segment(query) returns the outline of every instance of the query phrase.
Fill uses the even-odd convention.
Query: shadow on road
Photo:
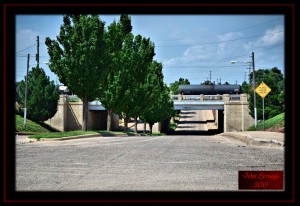
[[[188,135],[214,135],[222,133],[218,130],[211,130],[205,131],[189,130],[181,130],[179,131],[170,131],[166,134],[171,135],[181,135],[179,136]]]

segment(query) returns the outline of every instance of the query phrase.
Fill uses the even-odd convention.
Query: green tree
[[[163,76],[162,68],[163,68],[162,64],[154,60],[150,65],[149,70],[142,89],[140,90],[142,94],[139,99],[139,105],[140,109],[138,114],[140,118],[141,118],[144,113],[145,109],[146,109],[152,106],[156,100],[161,95],[159,94],[163,92],[164,87]],[[144,132],[146,129],[146,122],[144,122]],[[137,123],[136,121],[135,127],[135,131],[137,131]]]
[[[148,71],[150,64],[152,61],[155,54],[154,51],[154,44],[148,39],[144,38],[140,35],[135,36],[131,35],[128,35],[124,42],[124,46],[121,59],[123,67],[122,78],[125,84],[123,88],[124,90],[122,103],[119,108],[122,113],[123,113],[125,126],[125,131],[127,131],[127,123],[130,117],[138,117],[141,112],[143,105],[141,105],[144,100],[140,101],[142,96],[144,96],[143,89],[144,84]]]
[[[121,15],[118,22],[114,21],[108,26],[107,31],[105,31],[104,36],[106,47],[105,59],[106,59],[108,71],[107,75],[104,79],[104,83],[100,85],[100,90],[99,97],[102,103],[108,111],[107,128],[108,131],[111,131],[112,127],[111,126],[112,116],[113,112],[117,112],[117,109],[120,103],[119,100],[123,95],[122,90],[120,90],[119,83],[121,84],[119,76],[120,78],[121,73],[119,73],[122,67],[120,67],[121,63],[121,59],[123,44],[126,36],[131,33],[132,29],[131,22],[131,18],[127,15]]]
[[[103,79],[106,75],[107,67],[104,56],[105,52],[104,31],[104,22],[101,21],[97,15],[65,15],[63,18],[63,24],[60,28],[60,32],[56,40],[52,40],[47,36],[45,43],[47,45],[50,58],[50,62],[49,66],[52,72],[58,75],[59,81],[65,85],[81,99],[83,103],[83,121],[82,130],[87,130],[88,112],[88,102],[94,100],[99,93],[99,84],[103,83]]]
[[[241,86],[242,88],[242,92],[248,94],[249,94],[249,92],[251,89],[251,85],[250,85],[246,82],[244,81]]]
[[[174,104],[172,99],[170,97],[170,90],[166,84],[165,83],[162,89],[158,94],[154,100],[149,106],[145,108],[142,117],[141,115],[142,120],[148,123],[150,128],[150,132],[152,135],[152,128],[154,124],[154,123],[164,121],[162,120],[169,119],[173,113]]]
[[[256,88],[263,81],[271,90],[269,94],[265,97],[264,101],[265,107],[265,119],[268,119],[273,117],[283,112],[285,108],[284,103],[284,80],[283,75],[282,75],[280,70],[276,67],[275,67],[271,69],[259,69],[255,72]],[[252,73],[251,76],[250,80],[251,84],[251,88],[249,91],[249,104],[250,114],[253,118],[254,116],[254,99],[252,83],[253,82],[252,77]],[[257,94],[256,93],[256,98],[257,116],[258,120],[263,118],[262,98]]]
[[[28,74],[27,91],[27,99],[26,103],[27,115],[28,119],[38,122],[42,122],[47,120],[47,119],[51,118],[56,114],[59,97],[59,90],[57,86],[55,86],[54,81],[50,82],[49,78],[45,73],[43,69],[38,67],[33,67],[31,71],[30,70]],[[20,101],[24,104],[25,98],[26,76],[25,79],[20,82],[19,87],[20,87],[19,92]]]
[[[15,95],[16,93],[15,98],[16,98],[15,101],[15,110],[16,114],[23,116],[21,115],[23,115],[23,111],[22,106],[24,105],[20,105],[23,103],[21,103],[20,94],[20,85],[21,81],[17,82],[15,84]]]
[[[135,105],[138,105],[138,99],[140,95],[143,95],[141,91],[148,71],[149,66],[152,61],[154,54],[154,44],[148,39],[144,38],[140,35],[135,36],[130,33],[126,35],[123,43],[122,50],[119,52],[118,59],[117,69],[113,72],[108,75],[109,82],[108,88],[104,91],[104,95],[102,101],[103,105],[118,114],[122,114],[124,118],[124,130],[127,131],[128,127],[128,122],[129,118],[137,115],[139,108]]]
[[[175,83],[171,83],[170,85],[170,89],[173,95],[177,95],[178,93],[178,89],[179,85],[190,85],[190,83],[188,79],[180,78],[178,79],[180,80],[173,82]]]
[[[203,82],[202,85],[213,85],[213,83],[211,81],[207,80]]]

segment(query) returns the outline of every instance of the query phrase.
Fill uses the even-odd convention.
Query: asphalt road
[[[245,170],[284,170],[284,147],[261,147],[249,146],[242,142],[222,136],[134,136],[132,137],[102,137],[61,141],[52,141],[24,143],[19,142],[16,146],[16,191],[238,191],[238,171]]]

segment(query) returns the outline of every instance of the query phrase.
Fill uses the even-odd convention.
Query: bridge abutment
[[[253,118],[251,117],[249,113],[249,109],[248,105],[249,105],[247,98],[247,94],[241,94],[240,96],[240,100],[238,101],[230,100],[230,98],[229,94],[225,94],[223,95],[224,105],[224,132],[244,131],[251,126],[253,122]]]
[[[58,104],[57,112],[55,116],[44,122],[61,131],[65,131],[80,130],[82,129],[83,115],[83,104],[81,101],[77,102],[69,102],[67,99],[67,95],[60,95],[60,98]],[[89,111],[88,124],[88,130],[107,130],[107,110],[97,110],[95,111]],[[114,114],[112,117],[112,130],[118,129],[119,125],[119,116]]]

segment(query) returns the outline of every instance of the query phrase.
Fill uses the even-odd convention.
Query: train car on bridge
[[[201,95],[199,94],[208,95],[214,95],[221,94],[219,95],[228,94],[238,94],[242,93],[241,85],[227,85],[223,84],[225,85],[179,85],[178,90],[179,94],[188,95]]]

